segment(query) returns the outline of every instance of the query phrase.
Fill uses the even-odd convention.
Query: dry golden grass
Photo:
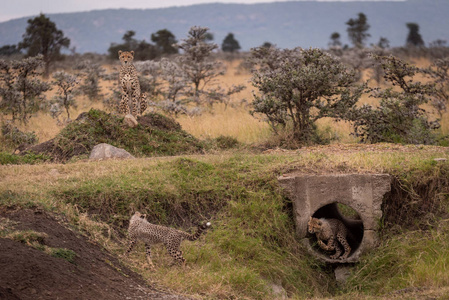
[[[249,108],[241,102],[250,103],[253,98],[252,94],[254,89],[250,82],[251,74],[239,68],[241,60],[224,61],[227,70],[226,74],[218,78],[218,82],[221,87],[226,89],[234,85],[242,84],[246,86],[245,90],[232,96],[230,104],[226,107],[222,104],[214,106],[213,112],[207,112],[199,116],[180,116],[177,120],[181,125],[183,129],[200,139],[217,137],[222,135],[234,137],[242,143],[260,143],[268,140],[272,133],[267,123],[255,118],[249,114]],[[20,125],[20,129],[28,131],[35,131],[41,142],[51,139],[58,134],[62,127],[57,125],[56,121],[47,114],[39,113],[32,118],[27,126]],[[345,122],[336,122],[326,118],[318,121],[320,128],[333,137],[337,137],[339,142],[348,143],[356,142],[355,138],[350,135],[352,129],[350,124]],[[99,102],[93,103],[83,96],[78,96],[78,107],[70,110],[71,119],[75,119],[81,112],[87,111],[91,108],[104,109],[103,103]],[[449,111],[443,115],[441,122],[441,132],[445,135],[449,134]],[[111,93],[112,82],[101,81],[102,94],[107,95]],[[379,101],[364,94],[360,100],[361,104],[367,104],[376,105]],[[415,59],[414,63],[421,67],[428,66],[430,62],[426,59]],[[47,93],[47,99],[51,99],[57,91],[53,90]],[[113,66],[108,65],[103,66],[108,72],[112,72]],[[369,72],[365,72],[362,79],[367,80],[370,76]],[[67,117],[65,112],[60,116],[61,120]],[[415,80],[425,80],[425,78],[416,77]],[[371,81],[371,85],[376,83]]]

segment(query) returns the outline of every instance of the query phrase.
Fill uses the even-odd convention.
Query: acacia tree
[[[82,82],[79,87],[82,93],[87,96],[90,101],[101,100],[104,96],[101,92],[100,84],[100,79],[104,76],[105,70],[100,63],[96,63],[89,60],[79,62],[75,67],[76,70],[79,70],[79,77],[83,78]]]
[[[182,40],[177,46],[178,48],[183,50],[184,52],[180,59],[180,64],[183,71],[194,87],[193,96],[195,102],[200,103],[200,94],[203,88],[217,77],[224,74],[221,63],[213,61],[209,59],[212,51],[218,48],[218,45],[214,43],[207,43],[205,41],[209,28],[193,26],[189,31],[187,38]]]
[[[70,121],[70,117],[69,108],[72,107],[76,107],[75,97],[76,91],[75,89],[79,82],[77,76],[67,73],[63,71],[59,71],[54,73],[53,74],[53,80],[52,84],[58,88],[57,93],[53,99],[55,103],[65,108],[67,115],[67,121]],[[54,114],[54,112],[51,113]]]
[[[61,48],[68,48],[70,44],[70,40],[66,37],[64,35],[62,31],[57,29],[55,23],[41,13],[39,16],[33,19],[29,19],[25,34],[23,34],[23,41],[19,43],[19,49],[27,49],[27,56],[31,57],[42,53],[45,66],[44,76],[48,78],[51,63],[60,58],[60,54]]]
[[[367,18],[365,14],[363,13],[359,13],[357,19],[352,19],[352,18],[346,22],[348,26],[347,30],[349,39],[355,47],[359,48],[363,48],[365,43],[366,39],[370,37],[370,35],[368,32],[370,26],[367,22]]]
[[[292,133],[294,140],[300,143],[312,143],[316,135],[316,127],[315,122],[319,119],[325,117],[332,117],[338,119],[345,118],[345,114],[349,108],[355,105],[365,86],[355,86],[356,80],[355,73],[349,69],[335,57],[319,49],[278,49],[274,47],[268,48],[261,47],[252,50],[251,58],[256,64],[252,76],[252,85],[258,89],[260,93],[253,93],[254,97],[252,114],[262,114],[274,130],[278,127],[287,128],[287,124],[291,123]]]
[[[42,82],[39,78],[43,64],[43,55],[19,60],[8,61],[0,60],[1,73],[0,92],[2,99],[0,106],[4,109],[4,113],[12,113],[13,120],[20,119],[23,123],[27,123],[29,118],[32,113],[38,110],[40,105],[46,97],[42,96],[44,92],[50,89],[50,85],[45,82]]]
[[[206,104],[211,107],[220,98],[212,97],[218,95],[218,87],[212,88],[215,82],[217,77],[223,75],[225,71],[222,63],[211,59],[212,51],[218,48],[218,45],[213,43],[207,43],[207,39],[209,35],[207,27],[201,27],[193,26],[188,33],[188,37],[177,44],[178,48],[182,49],[184,53],[179,57],[179,64],[183,72],[193,86],[192,96],[192,100],[198,104]],[[227,90],[226,94],[231,95],[242,90],[244,88],[241,85],[232,87]]]

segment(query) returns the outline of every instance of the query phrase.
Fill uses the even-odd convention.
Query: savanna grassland
[[[43,229],[36,226],[26,233],[10,219],[11,212],[29,209],[54,216],[60,223],[114,257],[104,259],[115,271],[127,278],[126,267],[140,274],[148,285],[157,290],[196,299],[305,299],[309,298],[362,299],[435,299],[449,297],[449,148],[438,146],[387,144],[358,144],[348,123],[320,120],[319,131],[334,138],[330,144],[288,150],[270,146],[274,138],[267,124],[251,116],[245,103],[251,102],[253,89],[249,83],[250,73],[239,68],[240,60],[234,60],[227,63],[227,74],[218,79],[222,85],[245,84],[248,88],[233,96],[230,105],[217,104],[213,111],[197,116],[181,116],[177,119],[183,130],[201,142],[224,136],[236,138],[239,143],[230,147],[205,146],[199,153],[154,157],[148,157],[142,154],[131,160],[88,161],[85,156],[62,163],[10,164],[0,166],[0,241],[8,239],[29,247],[33,251],[59,252],[76,273],[81,269],[82,252],[74,247],[46,246],[55,237],[41,234]],[[341,286],[335,281],[333,267],[318,261],[309,254],[296,237],[291,202],[278,185],[277,177],[296,170],[313,174],[350,173],[387,173],[393,175],[392,190],[383,203],[383,218],[380,223],[380,244],[376,249],[363,256],[360,262],[352,266],[350,278]],[[129,257],[122,256],[127,247],[126,230],[129,218],[135,209],[145,213],[150,222],[187,230],[205,220],[211,221],[212,228],[196,242],[184,242],[182,247],[187,263],[185,267],[173,266],[164,246],[153,247],[152,255],[155,268],[150,270],[146,264],[144,245],[139,244]],[[34,130],[42,142],[55,137],[62,129],[49,115],[38,113],[23,130]],[[70,112],[75,116],[92,108],[103,110],[103,105],[80,97],[77,108]],[[448,113],[442,119],[441,134],[449,134]],[[102,82],[102,92],[107,94],[110,83]],[[360,101],[375,104],[373,99],[364,95]]]

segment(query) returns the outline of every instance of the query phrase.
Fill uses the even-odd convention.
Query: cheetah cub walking
[[[121,99],[119,107],[119,111],[124,114],[132,114],[135,118],[139,115],[144,112],[147,107],[147,103],[146,94],[141,92],[140,85],[136,68],[133,64],[134,56],[134,51],[118,51],[119,57],[121,64],[119,75],[120,84],[121,88]],[[131,99],[131,105],[129,102]]]
[[[348,231],[344,224],[338,219],[325,219],[323,218],[319,219],[310,217],[308,224],[308,230],[311,234],[315,233],[318,240],[318,244],[323,250],[330,251],[335,251],[337,252],[329,257],[332,259],[345,259],[350,255],[351,249],[346,239]],[[341,256],[342,251],[340,247],[338,242],[340,242],[344,249],[344,254]],[[323,243],[327,240],[327,244]]]
[[[210,227],[210,222],[198,226],[197,232],[193,234],[186,233],[186,232],[163,226],[149,223],[145,218],[147,216],[139,212],[135,212],[135,214],[131,217],[128,231],[130,239],[130,244],[126,254],[128,254],[139,240],[145,242],[147,260],[150,267],[154,267],[151,258],[151,245],[163,243],[167,249],[168,253],[174,258],[175,262],[183,265],[185,264],[185,260],[182,255],[182,251],[179,249],[181,242],[185,239],[193,241],[199,238],[203,231]]]

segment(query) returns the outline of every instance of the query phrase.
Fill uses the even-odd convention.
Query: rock
[[[101,160],[115,158],[121,159],[134,158],[136,158],[130,154],[130,153],[123,149],[121,149],[105,143],[102,143],[97,145],[93,148],[89,158],[89,160]]]
[[[350,266],[346,266],[340,265],[336,267],[334,271],[335,277],[338,284],[342,285],[346,282],[347,278],[351,275],[351,268]]]
[[[126,114],[128,115],[125,115],[123,122],[125,125],[131,128],[137,127],[138,123],[134,116],[130,114]]]
[[[287,299],[288,297],[286,290],[279,284],[272,283],[271,286],[272,292],[276,299],[282,300],[283,299]]]
[[[49,175],[53,176],[57,176],[61,175],[59,171],[56,169],[52,169],[49,171]]]

